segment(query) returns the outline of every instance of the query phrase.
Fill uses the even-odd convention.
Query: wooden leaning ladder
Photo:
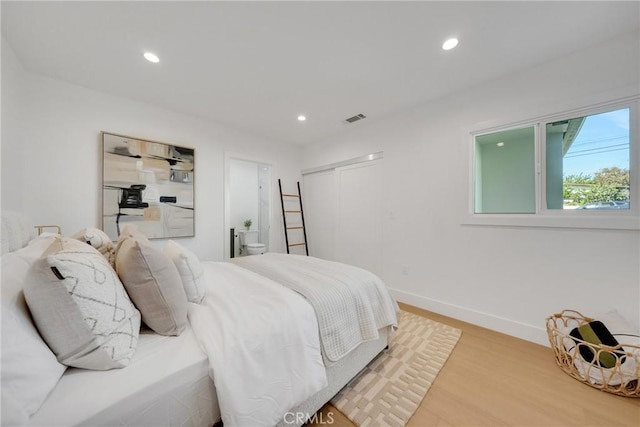
[[[305,246],[305,250],[307,257],[309,254],[305,225],[303,206],[299,180],[297,183],[298,194],[289,194],[283,193],[280,179],[278,179],[283,218],[284,231],[287,254],[290,254],[290,247],[301,246]],[[303,233],[304,241],[305,242],[289,244],[288,232],[295,229],[301,229]],[[286,210],[284,199],[285,197],[290,198],[297,198],[299,202],[299,210]],[[287,226],[287,216],[293,214],[300,214],[302,226],[293,226],[291,227]]]

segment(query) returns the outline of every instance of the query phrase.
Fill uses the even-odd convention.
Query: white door
[[[382,159],[341,167],[335,169],[335,180],[337,188],[337,208],[334,244],[335,260],[341,262],[357,266],[368,270],[378,275],[382,273]]]
[[[330,260],[335,260],[334,255],[334,232],[336,220],[336,213],[335,208],[337,200],[336,194],[335,171],[332,169],[330,170],[304,175],[303,186],[303,200],[307,238],[309,246],[309,255],[320,258]]]

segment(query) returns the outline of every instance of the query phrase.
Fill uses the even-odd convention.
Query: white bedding
[[[397,312],[399,308],[384,283],[373,273],[353,266],[306,256],[275,253],[268,253],[263,255],[234,258],[232,263],[271,279],[303,295],[312,305],[317,316],[320,329],[320,336],[325,358],[332,362],[339,360],[362,343],[379,337],[378,329],[397,326]]]
[[[313,308],[303,296],[263,276],[229,263],[204,263],[208,284],[203,305],[190,304],[189,315],[191,325],[178,337],[160,336],[148,330],[141,332],[136,353],[128,367],[106,371],[95,371],[72,368],[60,370],[47,388],[45,376],[32,367],[24,370],[24,363],[35,351],[33,346],[16,346],[19,363],[16,374],[35,373],[35,383],[25,389],[43,391],[36,407],[19,421],[34,426],[158,426],[163,425],[210,426],[222,416],[227,426],[249,426],[276,425],[291,408],[302,408],[314,411],[366,363],[374,357],[384,345],[383,340],[371,341],[352,353],[358,357],[347,357],[328,370],[335,373],[337,367],[346,374],[327,388],[327,376],[321,351],[318,322]],[[18,299],[25,270],[47,245],[42,237],[23,249],[29,256],[15,265],[21,274],[7,275],[3,266],[3,303],[13,303],[26,314],[25,318],[41,348],[55,363],[55,357],[39,337],[28,316],[26,305]],[[7,360],[3,351],[3,396],[17,381],[7,381]],[[3,329],[3,344],[6,337]]]
[[[284,414],[326,386],[327,378],[320,350],[317,321],[313,309],[302,296],[268,279],[229,263],[205,262],[206,296],[201,304],[189,303],[189,320],[201,346],[209,358],[211,374],[217,390],[224,426],[272,426],[281,421]]]
[[[137,351],[128,367],[106,371],[95,371],[72,368],[67,370],[41,408],[28,420],[31,426],[183,426],[211,426],[220,417],[214,386],[208,374],[207,356],[201,350],[191,329],[187,328],[179,337],[160,336],[147,330],[140,334]]]

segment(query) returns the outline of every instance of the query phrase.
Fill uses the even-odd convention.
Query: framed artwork
[[[103,156],[103,229],[112,240],[116,240],[127,224],[134,224],[147,238],[165,238],[190,237],[195,235],[194,210],[194,149],[169,144],[102,132]]]

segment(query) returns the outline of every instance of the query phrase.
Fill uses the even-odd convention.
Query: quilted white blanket
[[[378,330],[386,326],[397,327],[397,313],[399,309],[385,284],[373,273],[353,266],[306,256],[268,253],[263,255],[234,258],[232,263],[272,279],[304,295],[314,308],[318,319],[321,341],[326,359],[332,362],[339,360],[364,341],[373,340],[379,337]]]
[[[202,348],[208,356],[212,377],[216,387],[224,426],[272,426],[279,422],[287,411],[304,401],[327,385],[326,372],[321,356],[317,322],[313,309],[302,296],[262,276],[228,263],[204,262],[207,292],[202,304],[189,303],[189,319],[193,330]]]

